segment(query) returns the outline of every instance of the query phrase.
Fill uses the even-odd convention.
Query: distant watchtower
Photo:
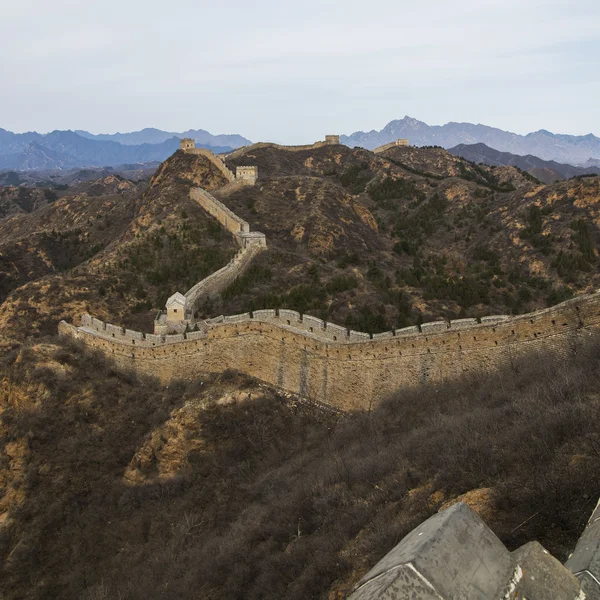
[[[195,147],[195,143],[194,139],[190,138],[185,138],[180,140],[180,149],[184,151],[193,150]]]
[[[340,143],[340,136],[338,135],[326,135],[325,138],[325,143],[328,145],[339,145]]]
[[[240,181],[248,185],[255,185],[258,178],[258,166],[240,166],[236,168],[236,181]]]

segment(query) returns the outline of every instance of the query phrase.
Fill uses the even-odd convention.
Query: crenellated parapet
[[[398,147],[409,147],[409,139],[399,139],[397,140],[380,146],[373,150],[373,153],[378,154],[382,153],[388,150]]]
[[[255,256],[267,247],[266,237],[262,232],[251,232],[249,223],[238,216],[219,200],[202,188],[197,187],[190,190],[190,197],[212,216],[228,231],[233,234],[240,248],[238,252],[229,263],[196,284],[184,294],[177,292],[167,300],[166,310],[158,314],[155,320],[154,333],[161,335],[176,332],[180,333],[194,326],[196,321],[195,315],[201,301],[217,294],[243,274]]]
[[[235,176],[227,167],[223,160],[208,149],[195,147],[195,141],[190,138],[185,138],[180,141],[180,149],[188,154],[193,154],[203,156],[209,160],[222,174],[229,182],[235,181]]]
[[[219,373],[232,368],[287,391],[342,410],[365,409],[401,387],[418,385],[426,381],[442,381],[454,379],[465,373],[489,370],[514,363],[530,352],[559,355],[571,352],[581,341],[598,334],[600,327],[600,293],[570,300],[551,308],[520,316],[504,316],[436,322],[375,334],[354,331],[312,316],[285,309],[257,311],[202,321],[176,335],[150,335],[125,329],[85,316],[80,327],[61,323],[61,332],[76,337],[114,357],[123,366],[160,377],[165,383],[177,378],[192,380],[206,373]]]
[[[219,221],[222,226],[234,235],[245,233],[250,231],[250,227],[247,221],[238,216],[220,201],[207,191],[199,187],[195,187],[190,190],[190,195],[191,199],[198,203],[205,211]]]
[[[573,574],[572,558],[564,566],[537,542],[531,542],[511,553],[472,509],[464,503],[457,503],[427,520],[408,535],[362,578],[349,600],[390,600],[395,599],[440,600],[597,600],[600,596],[600,584],[597,578],[599,568],[593,568],[582,577],[579,573]],[[576,548],[586,545],[596,551],[600,540],[599,532],[587,529]],[[590,563],[587,556],[581,567]]]
[[[273,148],[290,152],[297,152],[316,149],[328,146],[340,144],[340,135],[327,135],[325,141],[318,141],[312,144],[300,145],[285,145],[269,142],[260,142],[239,148],[225,155],[227,159],[234,159],[244,155],[252,151],[264,148]]]

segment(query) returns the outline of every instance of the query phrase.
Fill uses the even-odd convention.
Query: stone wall
[[[597,561],[600,531],[587,529],[577,548],[586,546],[585,559],[580,562],[585,571],[574,574],[571,558],[564,566],[538,543],[532,541],[511,553],[472,509],[464,503],[458,503],[431,517],[408,535],[362,578],[349,600],[510,600],[596,600],[600,598],[599,568]]]
[[[247,185],[255,185],[257,181],[258,177],[258,166],[240,166],[236,168],[236,175],[235,173],[236,180],[241,182]]]
[[[490,369],[517,361],[527,352],[566,353],[583,339],[590,337],[600,326],[600,293],[571,300],[551,308],[521,316],[488,318],[479,323],[472,319],[425,324],[420,329],[412,327],[371,336],[287,310],[256,311],[252,314],[219,317],[202,323],[203,331],[182,336],[151,336],[129,331],[86,317],[81,329],[62,322],[60,331],[84,340],[86,344],[102,350],[123,366],[158,377],[165,383],[178,378],[191,380],[205,373],[235,369],[285,390],[343,410],[365,409],[403,386],[413,386],[426,381],[442,381],[454,378],[466,372]]]
[[[398,140],[381,146],[373,150],[374,153],[377,154],[381,153],[393,148],[398,147],[409,147],[409,139],[398,139]]]
[[[265,142],[261,142],[239,148],[224,156],[228,159],[234,159],[244,155],[249,152],[263,148],[273,148],[292,152],[296,152],[314,149],[333,144],[333,142],[319,141],[313,144],[307,145],[303,145],[287,146],[274,143]],[[339,135],[338,137],[338,144],[339,142]]]
[[[216,219],[231,233],[236,234],[250,231],[250,227],[248,223],[239,217],[228,208],[221,202],[205,190],[201,188],[193,188],[190,192],[190,197],[199,204],[207,212]]]
[[[180,145],[181,149],[190,154],[200,155],[206,157],[215,166],[216,166],[229,182],[235,181],[235,176],[227,167],[223,160],[207,149],[201,148],[190,147],[189,144],[184,144],[184,142],[189,142],[185,138]]]
[[[264,246],[252,245],[241,249],[227,265],[204,279],[191,288],[185,295],[187,301],[186,304],[187,309],[193,313],[197,309],[200,302],[204,299],[215,295],[220,292],[230,284],[238,277],[242,275],[250,264],[257,253],[261,251]]]

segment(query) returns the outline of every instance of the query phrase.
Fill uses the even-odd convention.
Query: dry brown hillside
[[[227,182],[205,157],[178,153],[161,166],[146,188],[141,191],[139,185],[130,186],[120,178],[109,176],[97,181],[74,186],[82,193],[73,196],[67,191],[64,196],[37,211],[0,220],[0,300],[7,299],[0,307],[0,335],[12,338],[54,331],[60,319],[75,320],[83,312],[98,312],[102,318],[149,330],[155,313],[174,289],[190,288],[197,281],[226,264],[235,251],[235,241],[188,197],[190,185],[200,185],[210,190]]]
[[[134,600],[208,599],[260,600],[267,598],[342,600],[358,580],[409,531],[440,509],[459,500],[469,503],[511,549],[537,539],[562,562],[573,548],[597,500],[598,432],[599,347],[592,344],[554,364],[545,357],[534,357],[500,373],[486,373],[441,387],[435,384],[402,391],[372,412],[338,417],[314,411],[255,382],[231,373],[168,387],[115,369],[111,362],[64,340],[50,338],[4,348],[0,364],[0,597],[9,600],[105,600],[119,598]]]
[[[481,168],[434,148],[393,150],[383,156],[338,145],[298,152],[260,146],[243,152],[228,165],[258,164],[259,185],[227,192],[224,178],[205,157],[176,152],[145,186],[110,177],[65,190],[50,199],[34,191],[26,208],[15,209],[15,191],[5,195],[14,207],[0,221],[0,597],[8,600],[209,599],[343,599],[362,575],[413,528],[442,507],[461,499],[472,505],[511,549],[536,538],[562,561],[572,549],[597,497],[599,348],[593,340],[556,364],[535,355],[499,373],[476,374],[456,383],[401,390],[373,412],[341,415],[323,412],[234,373],[168,386],[118,370],[110,360],[56,336],[58,322],[89,312],[102,319],[150,331],[155,312],[175,290],[183,291],[227,262],[237,248],[233,237],[189,198],[190,186],[205,186],[268,238],[268,250],[258,255],[248,272],[203,309],[208,316],[263,307],[290,307],[371,332],[444,316],[528,311],[598,287],[600,181],[589,178],[545,186],[516,170]]]
[[[202,309],[206,316],[264,308],[288,307],[362,330],[376,332],[425,320],[530,311],[598,287],[598,179],[588,178],[544,186],[513,167],[489,168],[471,164],[438,148],[396,148],[381,155],[337,145],[295,152],[261,145],[244,151],[228,165],[257,164],[260,175],[258,186],[219,192],[226,180],[206,157],[177,152],[162,165],[144,191],[117,195],[68,195],[39,211],[14,217],[18,226],[3,251],[5,290],[26,299],[18,284],[77,266],[69,276],[91,275],[96,283],[84,288],[90,306],[115,305],[113,321],[150,330],[154,313],[175,290],[184,291],[226,262],[236,250],[235,241],[188,197],[191,186],[202,186],[216,193],[231,209],[267,235],[269,250],[258,257],[247,273]],[[0,325],[20,319],[13,311],[20,304],[12,300],[0,308]],[[55,315],[73,319],[79,307],[52,306]],[[124,186],[120,179],[103,179],[106,191]],[[59,262],[65,254],[70,262]]]

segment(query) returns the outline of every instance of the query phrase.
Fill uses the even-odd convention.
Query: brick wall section
[[[224,267],[204,279],[191,288],[185,295],[187,302],[186,306],[191,310],[196,310],[198,304],[202,299],[215,295],[220,292],[237,278],[243,274],[250,264],[256,254],[265,248],[256,245],[241,249],[231,261]]]
[[[230,182],[235,181],[235,175],[227,167],[223,160],[214,154],[209,150],[202,148],[187,148],[183,150],[187,153],[200,155],[205,157],[209,159],[221,172],[228,180]]]
[[[377,154],[382,153],[390,149],[397,147],[409,147],[408,140],[403,139],[399,139],[399,140],[385,144],[373,150],[373,153]]]
[[[271,147],[272,148],[293,152],[316,149],[324,146],[331,145],[331,144],[325,141],[318,141],[313,144],[307,145],[287,146],[274,143],[262,142],[257,143],[237,149],[224,156],[228,159],[233,159],[244,155],[249,152],[263,148]]]
[[[600,293],[571,300],[551,308],[526,315],[491,319],[481,323],[460,321],[425,324],[420,331],[413,327],[374,336],[346,329],[293,311],[257,311],[252,314],[213,318],[204,324],[204,330],[171,340],[172,336],[135,335],[85,315],[80,329],[62,322],[59,331],[75,337],[113,357],[121,366],[158,377],[165,383],[177,378],[191,380],[208,372],[220,372],[232,368],[288,391],[343,410],[366,409],[400,387],[416,385],[429,380],[442,381],[454,378],[466,372],[485,370],[516,361],[527,352],[537,350],[544,353],[567,353],[582,339],[589,337],[600,328]]]
[[[207,212],[214,217],[229,231],[234,234],[250,231],[249,224],[234,213],[221,202],[205,190],[199,187],[191,189],[190,193],[190,197],[195,201]]]

